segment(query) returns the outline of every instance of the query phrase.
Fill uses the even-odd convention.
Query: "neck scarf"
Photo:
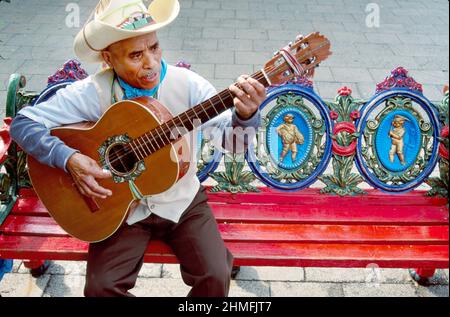
[[[165,77],[167,70],[167,64],[162,58],[161,63],[161,65],[160,80],[158,85],[152,89],[150,90],[136,88],[128,84],[123,80],[119,77],[117,76],[118,81],[124,92],[124,99],[131,99],[143,96],[155,97],[161,84]]]

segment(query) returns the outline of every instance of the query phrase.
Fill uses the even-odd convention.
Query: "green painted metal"
[[[427,192],[427,196],[437,196],[448,197],[449,187],[449,160],[441,155],[439,162],[439,167],[440,177],[436,177],[430,178],[425,181],[432,189]],[[439,117],[442,125],[446,128],[448,133],[449,125],[449,93],[448,88],[441,103],[436,106],[439,112]],[[440,137],[439,140],[442,146],[448,153],[449,147],[449,137],[448,135],[445,137]]]
[[[368,194],[357,186],[365,180],[358,174],[353,173],[355,152],[350,155],[343,155],[333,152],[332,161],[333,173],[330,175],[323,175],[318,178],[326,185],[321,189],[320,193],[325,194],[333,194],[341,196],[351,196]],[[351,95],[352,91],[346,87],[343,87],[335,98],[334,102],[326,102],[331,112],[331,116],[336,123],[353,122],[359,118],[359,109],[365,102],[361,100],[354,99]],[[330,137],[340,146],[343,147],[348,147],[357,140],[361,134],[358,132],[351,133],[347,131],[341,131]]]
[[[0,167],[6,172],[0,173],[0,198],[1,202],[0,211],[0,225],[11,210],[17,198],[19,188],[31,187],[31,183],[28,175],[26,163],[26,154],[22,151],[17,151],[17,146],[13,141],[8,150],[8,156]],[[10,77],[7,90],[6,109],[6,117],[14,117],[22,107],[32,102],[32,101],[38,94],[34,92],[23,91],[26,84],[26,78],[19,74],[12,74]]]
[[[243,154],[236,154],[226,153],[224,156],[225,172],[215,172],[210,175],[218,184],[211,189],[212,192],[225,191],[233,193],[256,192],[260,191],[254,186],[249,183],[253,182],[256,178],[255,175],[250,171],[243,171],[244,167],[246,163],[245,158]]]

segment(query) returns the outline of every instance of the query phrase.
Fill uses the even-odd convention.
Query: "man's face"
[[[151,89],[155,87],[159,84],[161,68],[162,51],[159,45],[158,39],[155,32],[124,40],[111,45],[101,54],[110,67],[114,69],[118,76],[130,85],[137,88],[144,89]]]

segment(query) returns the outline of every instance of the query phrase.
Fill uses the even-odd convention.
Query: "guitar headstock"
[[[270,85],[277,85],[282,84],[298,76],[304,76],[311,77],[314,72],[314,68],[318,66],[318,64],[327,58],[332,54],[330,50],[330,41],[318,32],[309,34],[307,37],[298,36],[295,42],[290,44],[278,51],[270,61],[265,64],[264,69],[267,77],[270,81]]]

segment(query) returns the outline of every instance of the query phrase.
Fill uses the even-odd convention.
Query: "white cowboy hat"
[[[154,0],[147,8],[144,4],[142,0],[100,0],[94,12],[94,16],[93,20],[88,22],[77,35],[74,41],[74,50],[79,59],[85,62],[102,62],[102,57],[100,52],[112,44],[119,41],[153,32],[169,24],[177,17],[180,10],[180,5],[178,0]]]

